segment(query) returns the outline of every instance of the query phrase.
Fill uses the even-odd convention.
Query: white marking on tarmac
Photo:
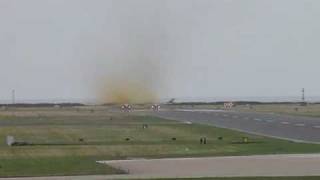
[[[320,125],[315,125],[317,126],[313,126],[313,128],[320,128]]]
[[[285,125],[290,124],[289,122],[282,122],[280,123]]]
[[[298,123],[294,125],[300,127],[302,127],[306,125],[302,123]]]
[[[264,120],[269,123],[275,122],[273,121],[275,120],[270,120],[272,119],[268,120]]]
[[[192,112],[224,112],[224,110],[220,110],[206,109],[177,109],[173,111],[177,111]]]
[[[263,121],[261,119],[257,118],[253,119],[256,121]]]

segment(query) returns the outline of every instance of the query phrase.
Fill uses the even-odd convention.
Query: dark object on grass
[[[113,120],[113,117],[110,117],[110,120]]]
[[[130,138],[127,138],[124,140],[129,141],[130,141]]]
[[[79,138],[79,142],[84,142],[84,139],[83,138]]]
[[[221,136],[217,138],[219,139],[217,140],[223,140],[223,137]]]
[[[92,113],[96,112],[92,109],[89,111]]]
[[[147,129],[148,127],[148,125],[147,124],[143,124],[143,129]]]
[[[172,141],[176,141],[177,140],[174,136],[172,139]]]
[[[16,141],[14,137],[12,136],[7,136],[6,141],[7,145],[10,146],[25,146],[32,145],[34,144],[30,143],[23,141]]]
[[[15,142],[10,146],[24,146],[33,145],[31,143],[25,142]]]
[[[207,144],[207,138],[205,137],[200,139],[200,144]]]
[[[248,143],[249,142],[249,138],[247,137],[242,137],[242,143]]]

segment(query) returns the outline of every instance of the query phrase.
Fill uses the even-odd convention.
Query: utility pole
[[[302,100],[300,104],[302,106],[306,106],[307,104],[305,100],[305,88],[302,88]]]
[[[12,105],[16,104],[15,103],[15,90],[13,88],[12,93]]]

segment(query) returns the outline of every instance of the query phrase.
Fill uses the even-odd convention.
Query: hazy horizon
[[[240,101],[244,101],[267,102],[265,103],[272,102],[301,102],[301,97],[297,96],[272,96],[274,97],[268,96],[270,97],[175,97],[175,102],[219,102],[223,101],[230,102]],[[74,103],[93,104],[97,104],[108,103],[106,102],[102,102],[98,101],[95,99],[79,99],[75,98],[73,99],[17,99],[16,98],[15,103],[65,103]],[[313,103],[319,103],[320,101],[320,96],[312,96],[306,98],[306,102]],[[12,99],[0,99],[0,104],[12,104]],[[154,103],[165,103],[172,99],[173,98],[164,98]]]
[[[68,100],[79,99],[98,101],[155,101],[170,98],[187,98],[194,99],[235,97],[239,98],[256,97],[292,97],[299,100],[301,96],[301,89],[306,88],[307,100],[314,101],[313,97],[320,97],[320,85],[313,79],[319,76],[320,58],[318,47],[320,40],[320,22],[316,20],[320,13],[320,1],[312,0],[272,0],[268,1],[246,0],[129,0],[30,0],[26,1],[12,0],[0,0],[0,101],[11,101],[11,91],[15,88],[17,102],[27,100]]]

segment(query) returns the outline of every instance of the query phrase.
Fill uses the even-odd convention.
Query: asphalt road
[[[262,135],[297,141],[320,143],[320,118],[316,118],[295,116],[283,115],[279,115],[268,113],[235,112],[231,111],[224,111],[202,110],[193,110],[181,109],[179,110],[164,110],[157,112],[152,113],[153,115],[164,118],[169,119],[177,120],[189,123],[198,123],[212,125],[225,128],[232,129]]]

